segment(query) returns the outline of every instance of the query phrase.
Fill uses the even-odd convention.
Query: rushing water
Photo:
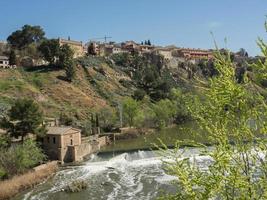
[[[70,166],[64,167],[50,180],[45,183],[41,184],[32,190],[27,192],[16,198],[17,199],[32,200],[80,200],[84,199],[97,200],[132,200],[146,200],[155,199],[165,192],[170,193],[175,192],[175,188],[172,184],[172,180],[175,180],[175,177],[166,174],[162,167],[162,159],[155,152],[149,151],[138,151],[134,152],[122,153],[113,157],[112,153],[99,155],[93,155],[89,160],[78,166]],[[63,191],[66,186],[74,180],[83,180],[88,183],[88,187],[86,190],[76,193],[67,193]],[[189,149],[187,155],[198,157],[200,163],[203,162],[203,167],[207,159],[204,157],[197,156],[199,150],[195,149]]]

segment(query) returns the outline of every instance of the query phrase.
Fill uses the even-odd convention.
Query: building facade
[[[81,130],[71,127],[67,127],[55,126],[53,127],[49,127],[46,136],[42,140],[43,149],[51,160],[58,160],[62,163],[69,162],[82,161],[85,156],[98,151],[103,144],[103,141],[107,141],[107,138],[99,137],[96,135],[81,138]]]
[[[207,50],[197,49],[181,48],[183,49],[178,49],[176,50],[177,56],[178,54],[181,58],[182,57],[186,58],[190,60],[203,59],[211,59],[213,58],[213,54],[212,51]]]
[[[84,47],[82,42],[72,40],[68,39],[67,40],[65,39],[59,38],[59,42],[60,46],[61,46],[65,44],[66,44],[70,46],[74,53],[74,58],[81,57],[85,55],[85,52]]]
[[[6,56],[0,56],[0,67],[3,68],[9,68],[10,67],[9,62],[9,58]]]
[[[73,161],[73,155],[70,148],[72,146],[77,146],[81,145],[81,130],[70,127],[48,127],[48,131],[45,138],[43,138],[43,146],[46,153],[50,159],[54,160],[58,160],[62,162],[69,162]]]

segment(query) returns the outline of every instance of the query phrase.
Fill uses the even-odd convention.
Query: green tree
[[[0,179],[3,178],[7,178],[17,174],[22,173],[31,168],[35,166],[46,158],[42,151],[38,146],[35,141],[31,140],[26,140],[23,144],[12,146],[9,148],[0,149]]]
[[[52,65],[54,65],[56,62],[60,54],[60,45],[58,40],[56,39],[52,39],[48,40],[44,40],[40,45],[38,48],[38,49],[42,55],[42,57]]]
[[[96,55],[95,46],[94,48],[94,44],[92,41],[88,46],[87,51],[89,56],[90,55]]]
[[[74,55],[74,52],[68,44],[65,44],[60,47],[59,56],[59,65],[62,65],[63,66],[65,61],[68,60],[72,60]]]
[[[143,100],[144,96],[145,98],[146,92],[145,91],[141,89],[138,89],[134,91],[133,99],[134,97],[134,99],[139,101]]]
[[[126,121],[129,125],[131,128],[134,125],[136,117],[137,117],[139,109],[139,105],[137,101],[129,97],[128,97],[124,99],[123,104],[123,115]]]
[[[72,59],[70,60],[65,60],[63,63],[64,71],[65,69],[66,79],[70,82],[72,82],[75,77],[76,73],[75,67],[75,63]]]
[[[211,159],[209,164],[208,162],[205,170],[202,169],[196,159],[190,160],[179,150],[179,146],[173,153],[173,161],[167,162],[167,169],[172,175],[177,176],[178,180],[176,181],[178,190],[177,194],[161,198],[164,199],[188,199],[192,200],[205,199],[267,199],[267,179],[266,154],[267,150],[266,141],[267,125],[266,121],[267,111],[266,101],[258,91],[257,86],[245,79],[244,83],[240,84],[236,81],[234,64],[232,63],[229,51],[226,56],[217,51],[215,54],[215,66],[219,74],[209,80],[209,85],[203,92],[204,98],[195,97],[187,104],[191,114],[194,118],[202,131],[209,135],[209,142],[214,144],[213,149],[209,150],[203,145],[196,145],[203,148],[199,155],[204,155]],[[258,65],[264,75],[267,75],[267,61]],[[266,44],[261,43],[264,56],[267,57]],[[249,90],[248,88],[254,88]]]
[[[147,42],[147,45],[151,46],[151,41],[149,39]]]
[[[12,65],[16,65],[16,55],[14,50],[13,49],[10,51],[9,58],[9,64]]]
[[[5,129],[6,129],[8,134],[9,134],[13,137],[21,137],[23,143],[25,136],[26,136],[30,133],[35,134],[39,136],[42,136],[45,132],[45,128],[42,124],[43,120],[43,114],[38,105],[33,100],[29,99],[18,99],[11,108],[8,113],[8,116],[3,118],[1,122],[1,126]]]
[[[20,49],[26,47],[32,43],[36,43],[39,42],[44,39],[45,33],[41,27],[39,26],[24,25],[21,29],[14,32],[9,36],[8,36],[7,40],[11,45],[12,47]]]
[[[163,99],[153,105],[153,111],[155,115],[155,121],[158,127],[161,128],[162,128],[172,123],[176,114],[176,108],[174,104],[168,99]]]

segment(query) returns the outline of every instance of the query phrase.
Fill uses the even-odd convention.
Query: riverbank
[[[50,177],[56,172],[58,168],[58,164],[57,161],[53,161],[36,167],[31,171],[21,175],[15,176],[12,178],[7,180],[1,181],[0,182],[0,200],[10,199],[11,198],[15,196],[21,192],[27,189],[32,188],[36,185],[44,181]]]
[[[101,148],[100,152],[120,152],[140,150],[148,150],[155,149],[155,145],[161,146],[161,142],[158,140],[161,140],[167,147],[172,148],[178,140],[181,141],[187,141],[185,146],[189,147],[191,143],[188,143],[188,141],[193,141],[207,145],[210,144],[209,140],[208,135],[199,129],[195,123],[190,122],[185,124],[174,126],[167,127],[161,130],[154,129],[154,132],[143,134],[136,135],[135,137],[121,137],[112,142],[108,145]],[[192,133],[192,129],[194,130]]]

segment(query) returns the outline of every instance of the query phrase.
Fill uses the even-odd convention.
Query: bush
[[[144,96],[145,98],[146,92],[145,91],[141,89],[136,89],[138,90],[135,90],[133,97],[134,99],[139,101],[142,100],[143,100]]]
[[[77,180],[72,182],[65,188],[66,193],[67,192],[73,193],[75,192],[79,192],[87,188],[88,186],[86,182],[82,180]]]
[[[19,145],[13,146],[7,149],[3,149],[3,147],[0,151],[0,167],[1,171],[5,173],[5,176],[9,176],[8,177],[25,172],[27,170],[35,166],[46,158],[42,151],[33,140],[26,140],[24,143]]]

